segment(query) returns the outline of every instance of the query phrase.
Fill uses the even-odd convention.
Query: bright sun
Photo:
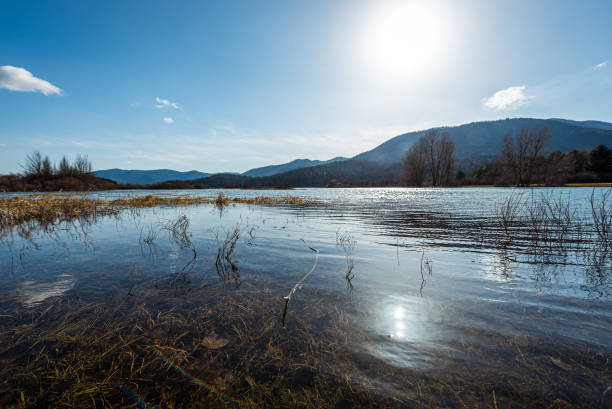
[[[435,10],[425,5],[415,4],[397,4],[380,11],[373,19],[366,33],[366,57],[375,75],[393,81],[418,77],[425,72],[432,69],[431,65],[435,63],[436,57],[440,52],[439,45],[442,30],[441,23],[435,14]]]

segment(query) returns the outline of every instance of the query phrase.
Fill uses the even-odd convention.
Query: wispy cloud
[[[29,92],[39,92],[47,96],[53,94],[62,95],[62,90],[49,82],[39,78],[34,77],[31,73],[23,68],[11,66],[0,66],[0,88],[4,88],[12,91]]]
[[[527,96],[524,92],[526,87],[524,86],[516,86],[498,91],[484,101],[484,106],[488,108],[499,110],[517,109],[529,103],[530,100],[534,98],[533,96]]]
[[[147,153],[137,152],[135,153],[125,154],[124,156],[129,159],[144,160],[156,162],[162,162],[171,163],[182,164],[188,161],[193,161],[197,159],[197,156],[192,154],[186,154],[164,153]]]
[[[593,68],[597,70],[601,69],[607,66],[608,64],[607,60],[602,62],[594,66]]]
[[[170,107],[176,109],[182,109],[178,103],[169,101],[169,100],[156,97],[156,102],[154,105],[154,107],[161,109],[168,107]]]
[[[163,122],[167,124],[171,124],[175,122],[174,121],[173,118],[169,117],[164,117],[163,120]]]

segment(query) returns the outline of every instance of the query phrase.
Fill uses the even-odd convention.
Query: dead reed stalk
[[[287,295],[283,297],[285,301],[282,318],[282,325],[285,329],[285,323],[288,305],[290,300],[292,296],[297,290],[300,286],[315,269],[317,265],[318,261],[319,254],[319,250],[311,246],[302,238],[301,239],[304,243],[311,251],[315,252],[315,257],[312,268],[295,284]]]

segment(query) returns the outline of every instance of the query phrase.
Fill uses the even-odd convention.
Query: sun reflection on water
[[[390,297],[380,302],[372,308],[373,313],[370,325],[373,332],[379,336],[378,341],[365,346],[367,352],[394,365],[405,367],[413,367],[420,366],[424,361],[423,355],[417,352],[425,345],[431,343],[434,335],[439,331],[433,330],[436,324],[429,319],[429,309],[427,301],[419,297],[405,296],[407,297]]]

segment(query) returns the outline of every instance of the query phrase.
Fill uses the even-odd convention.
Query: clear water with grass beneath
[[[178,206],[131,209],[91,222],[81,220],[25,231],[4,232],[0,249],[0,356],[2,379],[0,404],[9,407],[59,406],[74,407],[525,407],[612,407],[612,276],[608,259],[594,264],[587,251],[555,250],[543,255],[524,237],[508,243],[499,228],[499,204],[516,189],[477,189],[299,189],[291,191],[228,191],[153,192],[164,195],[188,194],[214,196],[221,192],[229,197],[298,196],[314,202],[272,206],[246,204]],[[532,201],[544,196],[568,200],[588,240],[591,188],[525,190],[522,198]],[[114,198],[152,193],[135,191],[88,193],[95,198]],[[289,299],[283,328],[284,297],[311,270]],[[516,226],[521,235],[528,228]]]

